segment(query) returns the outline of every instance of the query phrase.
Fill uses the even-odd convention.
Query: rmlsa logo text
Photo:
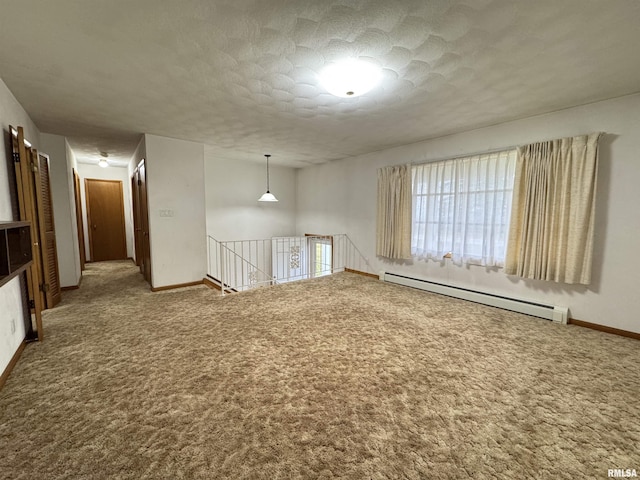
[[[637,477],[637,473],[635,469],[608,469],[608,477],[619,478],[628,478]]]

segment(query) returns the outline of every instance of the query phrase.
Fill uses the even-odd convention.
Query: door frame
[[[131,177],[131,189],[133,216],[133,236],[135,259],[136,266],[140,267],[141,273],[143,273],[142,262],[142,231],[141,208],[139,196],[140,185],[139,172],[138,168],[136,168]]]
[[[80,182],[80,178],[76,169],[73,169],[73,179],[74,195],[76,211],[77,234],[78,238],[81,272],[85,270],[86,256],[84,230],[84,222],[82,212],[81,187]]]

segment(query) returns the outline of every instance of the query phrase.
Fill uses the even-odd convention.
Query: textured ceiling
[[[220,158],[263,161],[262,154],[271,152],[273,163],[298,167],[345,157],[640,91],[640,2],[636,0],[358,0],[108,0],[15,0],[3,1],[0,22],[0,75],[42,131],[66,136],[79,158],[96,158],[103,149],[114,159],[128,159],[143,132],[206,143]],[[383,67],[383,84],[362,97],[337,98],[325,93],[316,76],[325,64],[346,57],[365,57]]]

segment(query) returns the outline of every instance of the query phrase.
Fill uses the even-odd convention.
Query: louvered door
[[[44,339],[41,311],[43,307],[41,287],[42,282],[41,248],[38,238],[38,227],[36,201],[36,194],[34,188],[31,159],[31,148],[27,147],[24,137],[23,127],[10,127],[12,153],[15,169],[15,176],[20,219],[31,223],[32,257],[34,261],[27,271],[27,281],[30,312],[34,314],[36,322],[37,339],[41,341]]]
[[[44,282],[42,288],[45,295],[47,308],[52,308],[60,302],[61,295],[57,256],[57,251],[53,211],[53,204],[50,185],[49,157],[32,149],[32,160],[35,167],[34,172],[34,179],[36,194],[42,258],[43,274]]]

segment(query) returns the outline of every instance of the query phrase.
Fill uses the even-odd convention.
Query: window
[[[413,257],[440,260],[450,252],[454,263],[464,263],[491,266],[503,266],[505,255],[511,209],[515,167],[516,150],[499,152],[412,166],[413,211],[411,248]]]

